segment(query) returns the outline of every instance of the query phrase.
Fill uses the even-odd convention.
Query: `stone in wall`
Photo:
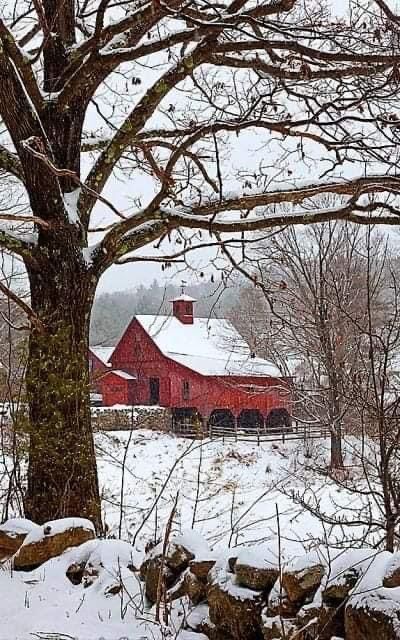
[[[285,568],[282,575],[282,583],[288,598],[292,602],[304,602],[306,598],[313,596],[320,585],[325,572],[325,568],[316,554],[310,554],[300,557],[296,561]]]
[[[273,553],[266,549],[260,550],[259,552],[245,549],[239,552],[234,568],[237,583],[242,586],[251,589],[269,592],[278,578],[279,572],[278,560]]]
[[[45,523],[43,526],[34,528],[26,537],[13,559],[14,568],[18,570],[30,570],[35,567],[39,566],[48,560],[60,555],[68,548],[75,547],[95,538],[95,532],[93,524],[88,519],[78,518],[65,518]]]
[[[259,640],[261,632],[261,612],[265,601],[262,592],[249,589],[241,586],[237,583],[235,575],[227,571],[225,560],[219,564],[217,563],[210,573],[210,584],[207,595],[211,622],[215,627],[235,640]]]
[[[346,607],[345,622],[345,636],[346,640],[400,640],[400,604],[398,600],[392,600],[374,595],[369,598],[368,605],[362,606],[354,606],[350,604]]]

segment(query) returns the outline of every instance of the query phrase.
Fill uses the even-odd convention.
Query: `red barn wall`
[[[180,408],[186,407],[190,408],[195,407],[204,416],[208,416],[215,408],[229,409],[237,416],[242,409],[259,409],[265,416],[272,408],[285,407],[290,411],[290,397],[286,383],[281,379],[255,376],[233,377],[203,376],[182,365],[171,360],[163,355],[136,319],[133,319],[111,357],[113,369],[122,369],[137,377],[134,403],[139,404],[149,404],[149,378],[154,377],[160,379],[160,399],[158,403],[162,406]],[[189,382],[189,399],[183,399],[183,381]],[[103,392],[103,404],[108,404],[109,393]],[[182,332],[184,340],[185,325],[182,325]],[[250,390],[251,386],[259,389]],[[260,386],[265,389],[260,393]]]
[[[117,404],[128,405],[136,404],[135,380],[128,380],[119,376],[111,371],[104,375],[100,382],[102,396],[103,398],[103,405],[108,406],[112,406]]]

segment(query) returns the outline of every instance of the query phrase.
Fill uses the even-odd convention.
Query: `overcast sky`
[[[142,262],[121,266],[112,266],[103,276],[98,287],[98,292],[121,290],[132,288],[140,284],[149,285],[155,278],[161,282],[172,282],[178,283],[183,279],[190,280],[194,277],[192,273],[183,274],[180,270],[177,274],[174,268],[163,272],[160,264],[149,262]],[[151,195],[150,184],[146,182],[146,178],[139,177],[131,181],[124,182],[114,179],[110,180],[105,194],[115,205],[122,210],[131,204],[130,199],[140,196],[145,200]],[[231,160],[232,171],[245,168],[253,162],[256,156],[260,157],[260,137],[255,138],[250,135],[242,135]],[[210,276],[211,272],[207,270],[207,266],[214,253],[209,251],[191,253],[191,262]],[[331,0],[331,5],[337,14],[346,13],[348,3],[344,0]],[[95,130],[101,123],[93,110],[88,114],[87,129]],[[145,90],[146,86],[150,86],[158,74],[153,77],[149,69],[142,77],[142,89]],[[98,209],[98,221],[107,221],[107,212],[100,203]],[[149,247],[140,252],[147,255],[153,251]]]

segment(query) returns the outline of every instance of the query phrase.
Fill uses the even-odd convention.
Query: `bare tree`
[[[344,424],[350,422],[352,417],[351,382],[358,365],[360,348],[360,332],[367,327],[367,313],[360,300],[360,286],[367,263],[361,253],[363,238],[360,228],[337,222],[329,222],[299,232],[291,228],[263,243],[254,251],[250,265],[252,272],[247,275],[257,286],[250,289],[253,300],[250,308],[257,309],[254,301],[263,298],[265,313],[251,318],[252,329],[258,333],[258,351],[262,347],[265,356],[273,360],[285,375],[294,375],[296,393],[294,413],[306,420],[326,423],[331,432],[331,468],[342,468],[341,436]],[[356,328],[353,318],[360,325]]]
[[[311,511],[327,525],[339,527],[347,541],[362,543],[368,537],[377,547],[384,546],[388,551],[393,551],[399,539],[398,527],[400,522],[400,459],[399,376],[400,331],[399,324],[399,261],[385,240],[367,230],[362,257],[367,264],[358,285],[359,313],[350,313],[343,305],[342,309],[358,336],[357,357],[352,376],[341,392],[342,402],[348,403],[356,428],[356,437],[346,439],[347,456],[351,460],[349,473],[332,475],[335,482],[355,497],[339,514],[327,512],[310,488],[306,489],[307,496],[301,491],[294,495],[295,500],[305,508]]]
[[[245,233],[290,224],[310,224],[338,218],[363,224],[376,223],[398,224],[396,198],[399,186],[396,170],[398,67],[398,18],[382,0],[371,3],[356,2],[347,17],[337,18],[319,2],[303,4],[300,0],[234,0],[221,2],[142,0],[118,4],[103,0],[41,0],[10,2],[3,7],[0,22],[0,114],[4,130],[0,167],[18,182],[21,202],[29,205],[29,211],[1,211],[0,245],[24,261],[30,284],[30,304],[20,303],[30,322],[27,382],[31,429],[26,514],[37,521],[80,513],[100,524],[100,503],[89,411],[87,354],[90,312],[99,277],[113,264],[148,259],[169,264],[196,246],[243,241]],[[265,145],[253,172],[233,170],[228,157],[253,133]],[[124,212],[108,199],[105,190],[112,175],[127,175],[133,201]],[[136,249],[171,238],[184,246],[144,257],[134,253]],[[328,192],[343,195],[343,202],[333,209],[318,208],[312,198]],[[365,161],[373,173],[354,176],[351,170],[355,162]],[[293,212],[274,213],[274,205],[292,202]],[[93,113],[103,124],[102,130],[89,126]],[[311,167],[312,181],[300,180]],[[152,186],[143,194],[140,189],[143,181]],[[212,238],[199,239],[201,229]],[[82,172],[82,154],[88,154]]]

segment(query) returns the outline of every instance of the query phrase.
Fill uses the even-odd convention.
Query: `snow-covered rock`
[[[28,519],[20,518],[13,518],[0,525],[0,562],[14,555],[18,550],[24,541],[28,534],[36,529],[40,529],[40,527]]]
[[[288,619],[283,619],[281,616],[269,617],[263,615],[262,620],[262,631],[264,640],[279,640],[289,638],[296,633],[297,629],[293,621]]]
[[[189,562],[189,567],[192,574],[196,576],[199,580],[206,581],[210,570],[212,569],[215,564],[216,560],[211,558],[209,559],[198,559],[200,560],[194,559]]]
[[[185,572],[184,581],[184,587],[186,595],[188,596],[191,602],[195,605],[199,604],[205,600],[207,595],[207,586],[206,582],[202,581],[197,577],[189,569]]]
[[[271,589],[268,597],[266,610],[263,613],[268,617],[274,617],[278,615],[287,618],[295,617],[298,610],[298,605],[296,602],[292,602],[288,599],[287,594],[281,583],[279,577]]]
[[[322,599],[325,603],[334,605],[344,601],[350,593],[360,582],[369,570],[376,557],[377,552],[372,549],[350,549],[339,554],[331,563],[327,570],[327,574],[326,579],[321,586],[321,591]]]
[[[91,521],[81,518],[65,518],[45,523],[43,526],[32,528],[19,548],[13,559],[15,569],[25,570],[29,570],[42,564],[50,559],[60,555],[68,548],[78,546],[89,540],[94,539],[95,535],[94,527]]]
[[[309,638],[318,638],[318,640],[332,640],[332,638],[344,638],[344,606],[328,606],[322,603],[318,605],[312,603],[303,606],[298,613],[296,617],[296,624],[298,631],[297,640]]]
[[[393,555],[388,552],[379,552],[375,551],[364,574],[355,587],[346,607],[345,622],[346,640],[396,640],[400,640],[400,587],[387,588],[383,586],[383,581],[393,561]]]
[[[386,568],[385,574],[383,578],[383,586],[389,588],[400,587],[400,553],[398,552],[393,554],[392,558],[389,562]]]
[[[237,583],[245,587],[256,590],[270,590],[273,586],[277,579],[279,574],[279,567],[278,560],[274,553],[266,549],[251,550],[245,549],[239,553],[234,567]]]
[[[210,620],[219,631],[227,634],[235,640],[258,640],[261,632],[261,616],[264,600],[262,592],[246,588],[237,584],[235,575],[226,570],[226,557],[218,561],[210,573],[210,585],[208,591],[208,600]]]
[[[316,554],[309,554],[306,556],[300,557],[293,563],[286,567],[282,575],[282,584],[290,601],[295,602],[302,602],[306,598],[314,595],[320,585],[325,572],[325,568]]]
[[[169,595],[170,599],[180,598],[186,591],[183,573],[188,567],[190,562],[197,558],[209,558],[211,554],[209,547],[203,537],[191,530],[179,535],[173,536],[168,543],[164,552],[164,542],[160,543],[150,550],[140,568],[140,576],[145,582],[145,590],[146,596],[151,603],[156,602],[160,575],[162,571],[162,580],[166,589],[174,588]],[[201,584],[197,585],[198,580],[192,573],[187,579],[189,588],[196,602],[201,601],[204,590]],[[199,587],[197,596],[195,592],[197,586]]]

